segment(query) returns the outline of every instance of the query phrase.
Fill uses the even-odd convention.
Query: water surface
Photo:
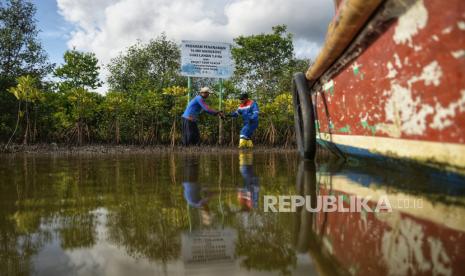
[[[11,275],[265,275],[273,274],[314,275],[396,275],[411,274],[464,275],[465,251],[465,186],[461,179],[427,170],[408,168],[390,168],[367,162],[320,161],[315,164],[301,161],[296,155],[288,153],[230,154],[137,154],[63,156],[43,155],[5,155],[0,158],[0,274]],[[365,212],[309,212],[304,207],[289,213],[263,212],[264,195],[302,195],[314,199],[322,195],[342,196],[346,206],[351,195],[370,196],[374,201],[384,195],[394,204],[392,212],[373,213]]]

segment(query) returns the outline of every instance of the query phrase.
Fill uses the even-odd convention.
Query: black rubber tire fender
[[[300,72],[293,75],[293,89],[294,121],[297,147],[300,155],[306,159],[314,159],[316,151],[316,141],[315,118],[311,94],[308,87],[308,83],[304,73]]]

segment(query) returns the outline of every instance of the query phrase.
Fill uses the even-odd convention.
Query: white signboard
[[[227,78],[231,77],[233,70],[231,54],[231,44],[227,43],[210,42],[202,41],[189,41],[183,40],[181,48],[181,75],[186,76],[197,77],[220,78]]]

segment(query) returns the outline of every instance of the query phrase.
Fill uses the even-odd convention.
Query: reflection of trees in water
[[[36,204],[35,210],[25,210],[23,205],[34,205],[33,200],[29,199],[18,203],[19,209],[14,211],[5,209],[0,212],[0,268],[6,268],[6,275],[29,275],[34,269],[32,263],[32,258],[42,249],[44,245],[51,242],[54,238],[54,233],[58,234],[57,236],[63,249],[70,249],[88,247],[92,247],[96,242],[95,219],[94,215],[87,209],[79,208],[68,210],[57,205]]]
[[[96,226],[96,214],[89,212],[84,212],[82,213],[75,213],[71,215],[66,216],[59,219],[59,224],[60,226],[58,230],[61,247],[63,249],[89,248],[93,246],[96,242],[97,237]]]
[[[181,208],[164,208],[159,204],[160,200],[155,197],[143,198],[138,197],[137,202],[126,201],[110,212],[107,223],[108,233],[108,240],[113,243],[124,248],[128,254],[136,258],[147,258],[153,261],[158,261],[165,263],[171,260],[175,260],[179,257],[181,245],[180,238],[181,231],[187,227],[188,222]]]
[[[99,205],[99,200],[95,196],[89,196],[88,189],[86,191],[84,183],[89,173],[82,169],[84,166],[78,161],[78,166],[74,167],[66,166],[62,167],[63,163],[48,159],[44,163],[42,158],[27,155],[17,159],[12,158],[5,164],[13,164],[0,175],[4,185],[0,185],[0,201],[3,205],[0,209],[0,267],[4,268],[0,274],[11,275],[30,275],[34,270],[32,259],[42,249],[44,245],[52,241],[56,232],[63,249],[69,249],[93,246],[96,240],[95,227],[95,216],[89,212]]]
[[[45,163],[33,156],[25,156],[14,161],[20,164],[1,176],[4,182],[11,185],[0,186],[0,199],[11,209],[3,209],[3,221],[0,225],[1,241],[0,254],[2,267],[10,267],[8,275],[14,275],[18,272],[32,270],[31,257],[39,252],[45,243],[50,242],[53,236],[59,239],[62,249],[67,250],[78,248],[91,248],[97,241],[97,216],[93,211],[102,206],[114,211],[110,215],[108,229],[115,242],[134,256],[143,256],[153,260],[165,261],[177,257],[180,248],[178,234],[187,223],[187,219],[182,217],[182,201],[173,199],[173,195],[181,195],[181,188],[174,183],[170,186],[164,177],[171,167],[175,173],[176,168],[165,163],[159,164],[152,158],[116,158],[109,163],[106,158],[94,160],[90,157],[74,157],[70,159],[49,160]],[[41,170],[49,173],[44,174],[37,171],[36,163],[41,163]],[[148,199],[147,194],[153,195]]]
[[[0,168],[2,183],[0,187],[0,200],[3,205],[0,211],[0,266],[7,268],[7,275],[28,274],[33,270],[31,258],[56,237],[59,241],[62,249],[91,248],[98,240],[97,232],[98,220],[95,210],[102,207],[108,209],[106,232],[108,240],[127,251],[131,256],[164,263],[179,258],[181,244],[180,233],[190,228],[182,186],[179,182],[182,178],[182,167],[178,156],[174,155],[163,158],[159,156],[108,156],[101,158],[86,156],[59,158],[45,158],[37,156],[25,156],[4,162]],[[244,259],[244,265],[251,269],[279,270],[285,272],[288,265],[296,262],[289,248],[290,232],[284,227],[288,223],[272,217],[260,219],[264,225],[257,224],[249,230],[247,225],[237,220],[236,209],[231,207],[237,199],[236,188],[241,186],[237,154],[219,156],[204,154],[199,157],[199,182],[219,196],[210,201],[209,209],[216,221],[210,227],[236,225],[242,234],[238,245],[238,252]],[[283,183],[288,183],[288,162],[282,162],[270,153],[257,159],[262,161],[256,170],[270,194],[283,191]],[[274,174],[267,174],[268,169]]]
[[[4,210],[0,210],[0,267],[1,269],[0,274],[5,275],[30,275],[34,270],[31,261],[32,257],[40,251],[44,244],[51,240],[51,233],[46,230],[39,229],[40,219],[34,212],[17,212],[12,215]]]
[[[279,271],[283,274],[291,274],[290,269],[296,265],[297,258],[291,243],[291,238],[292,234],[289,226],[291,221],[289,216],[270,213],[250,213],[247,223],[249,225],[244,225],[244,223],[239,223],[238,227],[239,233],[239,237],[236,249],[236,254],[242,259],[241,264],[249,270],[274,271]]]

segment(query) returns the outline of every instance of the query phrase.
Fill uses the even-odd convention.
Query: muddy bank
[[[165,146],[161,145],[154,146],[154,145],[143,146],[137,145],[100,145],[96,144],[92,145],[74,146],[55,144],[50,144],[20,145],[10,145],[7,149],[4,145],[0,145],[0,153],[3,154],[24,153],[33,154],[100,154],[141,153],[210,153],[221,152],[226,153],[231,152],[231,153],[240,151],[237,147],[225,146],[213,146],[209,145],[189,147],[176,146],[172,147],[168,145]],[[283,147],[257,146],[253,148],[253,152],[296,152],[296,148]]]

